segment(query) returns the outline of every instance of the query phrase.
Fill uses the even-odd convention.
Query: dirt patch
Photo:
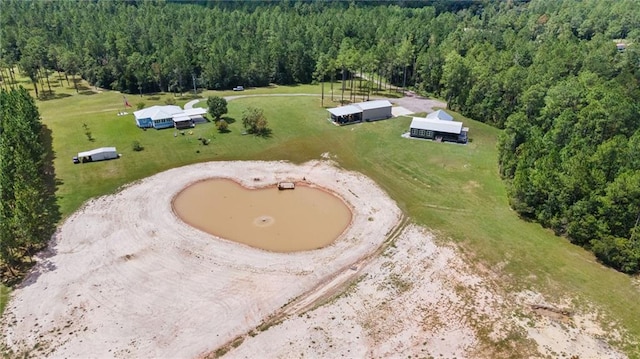
[[[393,201],[369,179],[359,174],[342,170],[325,161],[307,163],[301,166],[283,162],[214,162],[173,169],[145,179],[114,194],[92,200],[62,225],[51,246],[53,255],[34,268],[34,274],[26,279],[22,287],[16,289],[2,319],[0,330],[3,343],[16,353],[30,352],[39,356],[53,355],[57,357],[193,357],[213,350],[260,325],[262,321],[296,298],[349,270],[349,266],[376,251],[400,220],[401,212]],[[171,201],[175,194],[192,183],[211,177],[230,178],[249,188],[256,186],[254,179],[260,177],[259,186],[286,181],[306,181],[337,193],[353,208],[352,224],[333,244],[322,249],[295,253],[272,253],[218,238],[191,227],[179,219],[171,209]]]
[[[328,161],[315,161],[299,166],[283,162],[214,162],[178,168],[144,179],[114,194],[92,200],[62,225],[47,253],[21,287],[15,290],[0,324],[0,347],[40,357],[214,357],[223,355],[231,358],[348,357],[402,357],[465,358],[536,357],[625,358],[606,343],[622,336],[597,326],[597,310],[580,310],[563,303],[548,303],[538,292],[507,293],[500,284],[499,269],[481,271],[465,262],[456,247],[436,245],[433,233],[407,222],[396,205],[373,181],[359,174],[341,170]],[[210,177],[231,178],[250,188],[258,177],[260,184],[306,180],[338,193],[353,209],[352,225],[335,243],[323,249],[296,253],[271,253],[214,237],[181,222],[170,208],[173,196],[188,185]]]

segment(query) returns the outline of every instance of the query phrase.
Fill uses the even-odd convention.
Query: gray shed
[[[370,101],[353,104],[362,110],[362,121],[374,121],[383,119],[387,119],[392,117],[392,105],[389,101],[385,100],[373,100],[375,101]]]

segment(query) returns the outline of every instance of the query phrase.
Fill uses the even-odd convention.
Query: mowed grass
[[[442,242],[456,242],[472,262],[487,268],[498,268],[503,281],[498,284],[510,291],[529,289],[542,292],[552,302],[568,297],[577,297],[576,304],[591,303],[604,311],[603,321],[614,327],[626,329],[631,339],[640,339],[640,305],[637,299],[640,293],[630,277],[606,268],[596,262],[591,254],[533,223],[523,221],[509,208],[505,186],[498,176],[496,141],[499,130],[466,118],[462,119],[470,129],[471,143],[464,145],[407,139],[400,137],[408,128],[411,119],[405,117],[383,121],[338,127],[327,121],[327,111],[320,106],[320,97],[260,97],[237,99],[229,103],[230,133],[218,134],[213,123],[199,125],[189,134],[174,136],[175,130],[140,130],[135,127],[133,116],[116,116],[122,108],[122,95],[111,91],[93,95],[78,95],[39,103],[44,124],[52,131],[57,176],[61,183],[58,188],[59,202],[64,217],[68,216],[90,198],[116,191],[118,187],[169,168],[210,160],[285,160],[297,163],[320,158],[322,153],[330,152],[341,167],[364,173],[376,181],[414,221],[435,231]],[[269,139],[242,134],[241,115],[248,106],[263,108],[273,133]],[[73,165],[70,159],[76,152],[102,146],[116,146],[123,157],[112,161]],[[320,93],[320,86],[295,86],[249,90],[242,93],[206,92],[200,96],[264,93]],[[162,104],[167,95],[153,95],[142,98],[147,105]],[[638,358],[638,344],[627,344],[626,351],[632,358]],[[87,125],[96,141],[90,142],[84,134],[83,123]],[[131,144],[138,140],[145,149],[134,153]],[[200,136],[212,139],[207,147],[196,140]],[[141,100],[138,96],[128,95],[129,102],[135,104]]]

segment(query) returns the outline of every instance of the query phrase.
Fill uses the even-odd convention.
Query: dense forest
[[[498,143],[500,171],[509,188],[511,204],[523,217],[540,222],[573,242],[592,250],[602,262],[627,273],[640,273],[640,8],[635,0],[605,1],[548,0],[447,2],[443,1],[327,2],[322,1],[236,2],[204,1],[174,2],[152,1],[38,1],[2,0],[0,65],[2,78],[11,79],[18,68],[43,92],[50,80],[46,69],[80,75],[95,86],[131,93],[184,91],[194,86],[212,89],[228,89],[236,85],[257,86],[336,80],[360,73],[447,100],[449,107],[469,117],[504,129]]]

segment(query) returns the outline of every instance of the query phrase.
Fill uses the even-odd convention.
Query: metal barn
[[[369,101],[328,109],[331,115],[331,120],[336,123],[341,125],[361,122],[364,121],[373,121],[391,118],[392,116],[392,104],[386,100],[377,100],[373,101]]]
[[[373,100],[375,101],[370,101],[358,103],[353,105],[359,107],[362,111],[362,121],[373,121],[391,118],[392,116],[392,105],[389,101],[385,100]]]

